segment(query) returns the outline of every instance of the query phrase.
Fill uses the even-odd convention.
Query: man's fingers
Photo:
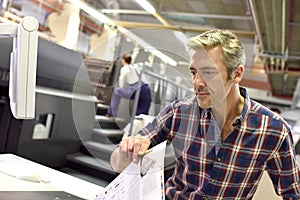
[[[138,153],[138,155],[142,155],[146,152],[150,145],[150,139],[148,138],[144,139],[143,139],[140,149]]]
[[[134,142],[133,157],[133,162],[137,163],[138,161],[138,152],[139,152],[142,145],[143,139],[140,135],[136,135],[134,138]]]
[[[134,142],[131,137],[126,137],[128,138],[124,138],[120,144],[120,152],[121,156],[128,160],[132,160],[132,158],[133,146]]]
[[[120,144],[120,152],[122,156],[123,157],[127,159],[131,160],[136,163],[138,162],[139,155],[143,155],[146,151],[148,148],[150,144],[150,139],[147,137],[146,137],[139,135],[135,135],[137,136],[132,136],[124,138]]]
[[[134,144],[135,142],[133,137],[128,137],[127,140],[127,151],[129,152],[133,152],[134,150]]]

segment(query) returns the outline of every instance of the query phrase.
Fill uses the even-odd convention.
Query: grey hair
[[[241,42],[237,36],[231,32],[227,30],[224,30],[214,29],[205,32],[197,36],[190,38],[186,44],[188,48],[194,49],[201,48],[211,48],[219,46],[222,50],[223,55],[222,59],[224,63],[227,67],[228,73],[228,79],[231,79],[232,75],[232,73],[239,65],[243,65],[244,66],[246,61],[246,57],[244,49]]]

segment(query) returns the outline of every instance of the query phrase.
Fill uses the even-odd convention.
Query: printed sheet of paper
[[[132,163],[121,173],[104,189],[98,194],[96,200],[161,200],[165,200],[164,189],[164,161],[166,145],[166,142],[164,142],[152,148],[149,153],[140,158],[139,163]]]

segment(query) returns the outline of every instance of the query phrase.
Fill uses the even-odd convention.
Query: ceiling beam
[[[148,23],[135,22],[127,21],[114,21],[114,22],[117,26],[121,26],[129,28],[148,28],[167,29],[176,31],[195,32],[199,32],[201,33],[206,31],[211,30],[211,28],[201,27],[190,27],[178,26],[170,25],[172,26],[158,24]],[[250,38],[254,38],[255,36],[255,32],[251,31],[233,30],[231,30],[232,32],[241,37]]]
[[[293,28],[294,24],[295,12],[295,0],[290,0],[289,11],[288,22],[288,26],[287,41],[287,48],[288,50],[291,43],[292,37]]]
[[[178,12],[174,12],[166,11],[164,12],[160,12],[161,15],[170,15],[179,16],[184,17],[182,16],[191,17],[199,17],[204,18],[219,19],[238,20],[247,20],[251,21],[252,20],[251,16],[235,15],[229,15],[211,14],[206,14],[194,13]],[[137,10],[119,9],[102,9],[101,12],[107,14],[123,14],[142,15],[151,15],[151,14],[145,11],[141,10]]]
[[[254,25],[256,31],[256,35],[258,39],[260,46],[260,50],[263,51],[264,51],[265,48],[262,40],[263,36],[262,38],[261,26],[260,28],[258,19],[257,10],[257,6],[255,1],[253,0],[248,0],[248,5],[249,3],[250,10],[252,17]]]

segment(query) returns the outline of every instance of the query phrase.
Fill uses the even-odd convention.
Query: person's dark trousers
[[[117,114],[118,108],[120,101],[121,98],[131,99],[130,98],[133,94],[135,91],[137,87],[137,85],[136,84],[129,87],[116,87],[113,91],[112,97],[111,99],[111,103],[107,114],[111,116],[116,116]]]
[[[134,100],[136,91],[138,86],[138,84],[134,84],[133,86],[127,87],[122,88],[118,87],[114,89],[112,97],[110,106],[108,110],[107,114],[111,116],[116,116],[118,111],[118,107],[120,102],[120,99],[123,98]],[[140,96],[139,99],[136,115],[144,114],[148,115],[151,103],[151,90],[148,84],[143,83],[141,86]]]

